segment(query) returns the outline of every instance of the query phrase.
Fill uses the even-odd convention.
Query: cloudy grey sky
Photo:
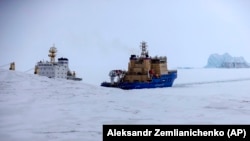
[[[48,55],[49,49],[54,43],[58,50],[57,57],[68,57],[71,70],[75,70],[77,74],[85,80],[91,83],[95,83],[92,78],[106,79],[109,70],[118,68],[121,69],[127,69],[129,54],[139,54],[140,50],[139,46],[141,41],[146,41],[148,44],[148,49],[151,56],[168,56],[168,68],[185,67],[202,67],[206,65],[209,55],[213,53],[223,54],[227,52],[233,56],[242,56],[250,63],[250,0],[145,0],[0,0],[0,66],[15,61],[17,71],[25,71],[33,68],[36,62],[42,60],[49,60]]]

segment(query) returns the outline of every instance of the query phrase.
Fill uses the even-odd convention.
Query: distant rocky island
[[[206,64],[205,68],[250,68],[250,64],[248,63],[247,62],[243,57],[233,57],[229,54],[227,53],[225,53],[221,55],[217,54],[211,54],[208,59],[207,66]]]

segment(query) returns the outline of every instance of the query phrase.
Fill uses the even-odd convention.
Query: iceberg
[[[233,57],[229,54],[227,53],[225,53],[221,55],[217,54],[211,54],[208,59],[207,66],[206,64],[205,68],[248,68],[250,67],[249,63],[246,62],[244,58],[245,57]]]

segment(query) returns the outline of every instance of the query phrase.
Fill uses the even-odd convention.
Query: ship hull
[[[168,87],[172,87],[172,86],[174,82],[177,77],[177,72],[171,72],[173,73],[161,75],[161,77],[157,77],[151,79],[153,80],[150,82],[124,82],[116,83],[112,84],[108,82],[105,82],[101,83],[101,86],[106,87],[112,87],[124,89],[135,89],[152,88],[157,88]]]

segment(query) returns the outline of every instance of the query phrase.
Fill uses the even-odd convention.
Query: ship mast
[[[143,58],[147,58],[148,56],[147,46],[145,41],[142,41],[141,44],[140,48],[141,46],[141,57]]]
[[[55,62],[55,58],[57,50],[54,44],[50,49],[49,51],[49,55],[48,55],[50,58],[50,62],[53,63]]]

